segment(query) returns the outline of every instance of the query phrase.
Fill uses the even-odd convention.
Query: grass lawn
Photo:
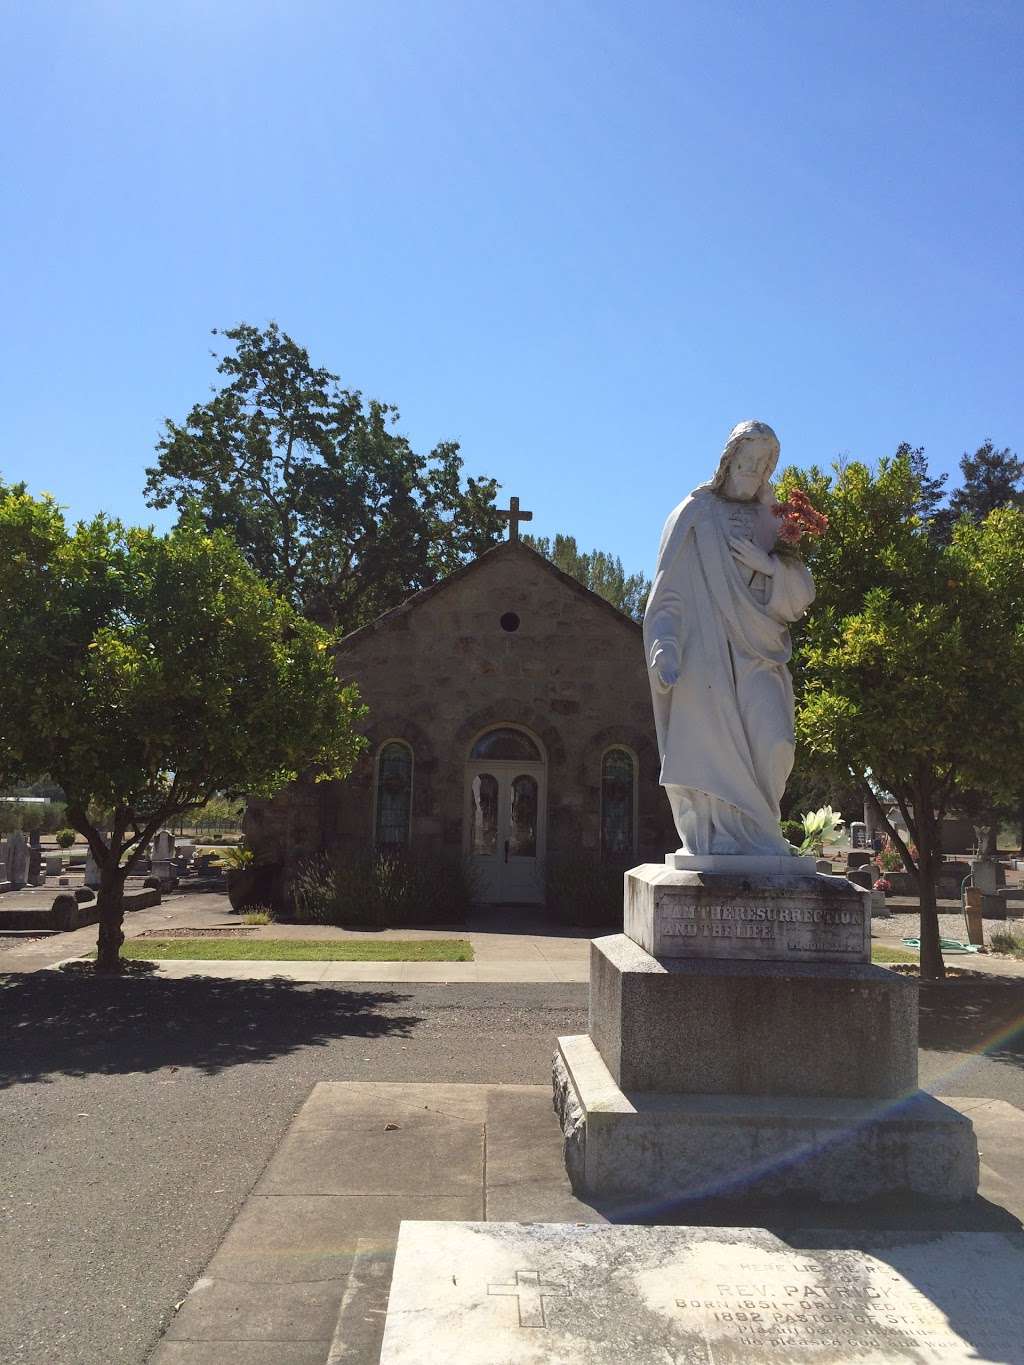
[[[904,946],[895,948],[880,944],[872,943],[871,961],[879,964],[898,962],[916,962],[920,959],[918,950]]]
[[[122,958],[140,960],[236,960],[259,961],[472,961],[474,956],[470,941],[459,939],[442,939],[415,941],[385,940],[323,941],[187,938],[164,939],[155,938],[126,941],[121,949]]]

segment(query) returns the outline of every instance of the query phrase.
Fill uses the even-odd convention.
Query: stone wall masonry
[[[600,786],[602,754],[616,743],[631,749],[638,762],[638,858],[659,858],[676,843],[669,807],[659,786],[659,765],[640,627],[556,572],[525,546],[504,543],[440,589],[424,594],[341,643],[337,655],[339,677],[357,683],[370,712],[364,727],[370,745],[347,782],[316,787],[297,783],[272,802],[252,803],[246,829],[249,840],[290,866],[321,846],[351,856],[372,847],[375,755],[387,739],[404,739],[414,749],[412,844],[414,850],[457,857],[463,852],[466,762],[474,739],[488,728],[503,724],[523,726],[538,739],[547,757],[547,850],[549,858],[598,857],[600,841]],[[520,616],[518,631],[503,631],[499,619],[509,611]]]

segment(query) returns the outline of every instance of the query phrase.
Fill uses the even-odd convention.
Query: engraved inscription
[[[532,1270],[517,1270],[515,1284],[488,1284],[488,1295],[517,1297],[519,1326],[526,1328],[547,1328],[545,1299],[551,1295],[567,1293],[566,1285],[561,1283],[541,1281],[539,1272]]]
[[[928,1298],[897,1275],[883,1275],[867,1283],[810,1282],[797,1275],[787,1282],[764,1278],[762,1265],[747,1281],[704,1283],[685,1297],[675,1299],[684,1321],[711,1340],[727,1337],[751,1350],[776,1350],[793,1359],[802,1359],[804,1350],[813,1355],[826,1348],[842,1352],[844,1357],[927,1351],[944,1355],[960,1343],[944,1316]],[[823,1268],[812,1263],[805,1268],[813,1274]]]
[[[866,957],[866,922],[863,910],[857,905],[803,902],[791,894],[774,899],[769,893],[746,897],[702,897],[661,900],[655,911],[657,951],[669,956],[758,956],[785,957],[811,954],[855,961]]]

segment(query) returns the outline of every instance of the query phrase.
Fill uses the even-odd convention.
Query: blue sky
[[[146,509],[141,492],[163,417],[181,417],[214,381],[210,328],[274,318],[348,385],[398,405],[414,445],[460,439],[469,471],[493,474],[535,514],[534,531],[565,530],[649,570],[664,513],[711,470],[729,427],[747,416],[772,422],[788,462],[828,461],[840,452],[874,460],[904,439],[925,445],[935,468],[951,468],[987,436],[1024,452],[1021,394],[1022,50],[1024,7],[1016,0],[836,3],[534,0],[174,0],[37,0],[7,9],[0,72],[5,135],[2,297],[6,326],[0,375],[0,473],[54,493],[74,517],[103,509],[135,521],[168,520]]]

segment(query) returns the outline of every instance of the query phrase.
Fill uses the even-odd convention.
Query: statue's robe
[[[713,798],[743,814],[735,840],[743,845],[786,850],[779,829],[779,804],[794,760],[793,686],[787,665],[792,652],[788,624],[803,614],[814,599],[814,584],[801,561],[777,555],[774,575],[755,573],[735,559],[727,542],[730,535],[749,538],[769,552],[774,545],[779,522],[765,503],[730,501],[705,488],[696,490],[671,513],[663,531],[654,581],[645,614],[644,634],[662,766],[661,785]],[[660,657],[679,662],[678,684],[665,690],[654,668]]]

